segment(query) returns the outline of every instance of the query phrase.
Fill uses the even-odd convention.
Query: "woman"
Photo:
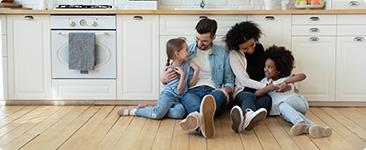
[[[261,89],[267,86],[263,83],[258,82],[265,77],[263,69],[264,67],[264,48],[258,41],[262,33],[256,24],[249,22],[242,22],[234,25],[227,33],[225,39],[226,44],[231,54],[229,54],[231,67],[236,77],[235,79],[234,102],[236,106],[233,107],[230,113],[231,118],[233,122],[232,128],[236,133],[245,130],[251,130],[255,124],[264,119],[271,108],[271,97],[266,94],[260,97],[256,97],[254,93],[257,89]]]

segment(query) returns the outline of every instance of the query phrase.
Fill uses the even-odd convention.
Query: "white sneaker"
[[[200,128],[202,133],[204,137],[209,138],[214,136],[215,135],[214,116],[216,110],[216,106],[215,99],[212,95],[207,95],[205,96],[204,96],[200,106],[200,112],[202,116],[202,120]]]
[[[201,114],[195,111],[195,112],[190,113],[185,119],[179,122],[180,125],[183,130],[188,131],[194,131],[200,126]]]
[[[232,122],[232,128],[236,133],[240,132],[244,129],[243,126],[244,122],[244,118],[242,110],[239,106],[235,106],[231,109],[230,114],[230,115]]]
[[[246,111],[244,124],[243,128],[246,130],[251,130],[258,122],[266,118],[267,113],[266,109],[262,108],[261,108],[256,111],[255,112],[250,109],[247,109]]]

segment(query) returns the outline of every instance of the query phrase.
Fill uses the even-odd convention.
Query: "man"
[[[217,45],[213,44],[217,28],[217,23],[215,20],[207,19],[201,19],[198,23],[195,28],[197,32],[195,36],[196,43],[189,45],[189,52],[191,61],[195,62],[200,68],[199,80],[196,85],[190,88],[183,96],[181,101],[188,114],[186,118],[179,123],[183,130],[200,130],[203,136],[209,138],[215,136],[214,116],[222,113],[229,100],[229,96],[232,92],[234,87],[234,76],[229,63],[229,58],[228,51]],[[164,84],[176,77],[174,72],[163,72],[161,80]]]

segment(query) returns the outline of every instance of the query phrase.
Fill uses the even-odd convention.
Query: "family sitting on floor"
[[[214,120],[215,116],[221,115],[230,101],[236,105],[231,109],[230,114],[232,122],[232,130],[238,133],[247,130],[251,130],[259,122],[265,119],[268,114],[272,116],[278,115],[292,124],[290,131],[292,135],[308,134],[312,137],[328,137],[333,133],[330,128],[317,125],[304,116],[309,109],[308,101],[295,89],[294,83],[304,80],[306,77],[304,73],[295,74],[291,74],[294,67],[294,58],[291,52],[284,47],[278,47],[274,45],[265,50],[259,40],[262,33],[258,26],[255,23],[247,21],[235,24],[227,33],[224,40],[228,50],[213,43],[216,37],[217,21],[210,19],[201,19],[195,27],[196,32],[195,39],[195,43],[188,45],[184,38],[178,38],[170,39],[166,45],[167,62],[160,79],[164,86],[155,107],[146,107],[146,105],[139,105],[134,108],[124,107],[117,113],[122,116],[127,115],[131,115],[155,119],[161,119],[165,117],[177,119],[184,119],[179,123],[182,129],[187,131],[200,132],[205,138],[210,138],[215,136],[215,129]]]

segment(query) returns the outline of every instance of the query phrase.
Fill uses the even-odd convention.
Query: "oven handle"
[[[98,32],[100,33],[95,33],[95,35],[111,35],[107,32],[102,33]],[[67,34],[62,32],[58,32],[57,34],[63,36],[69,35]]]

